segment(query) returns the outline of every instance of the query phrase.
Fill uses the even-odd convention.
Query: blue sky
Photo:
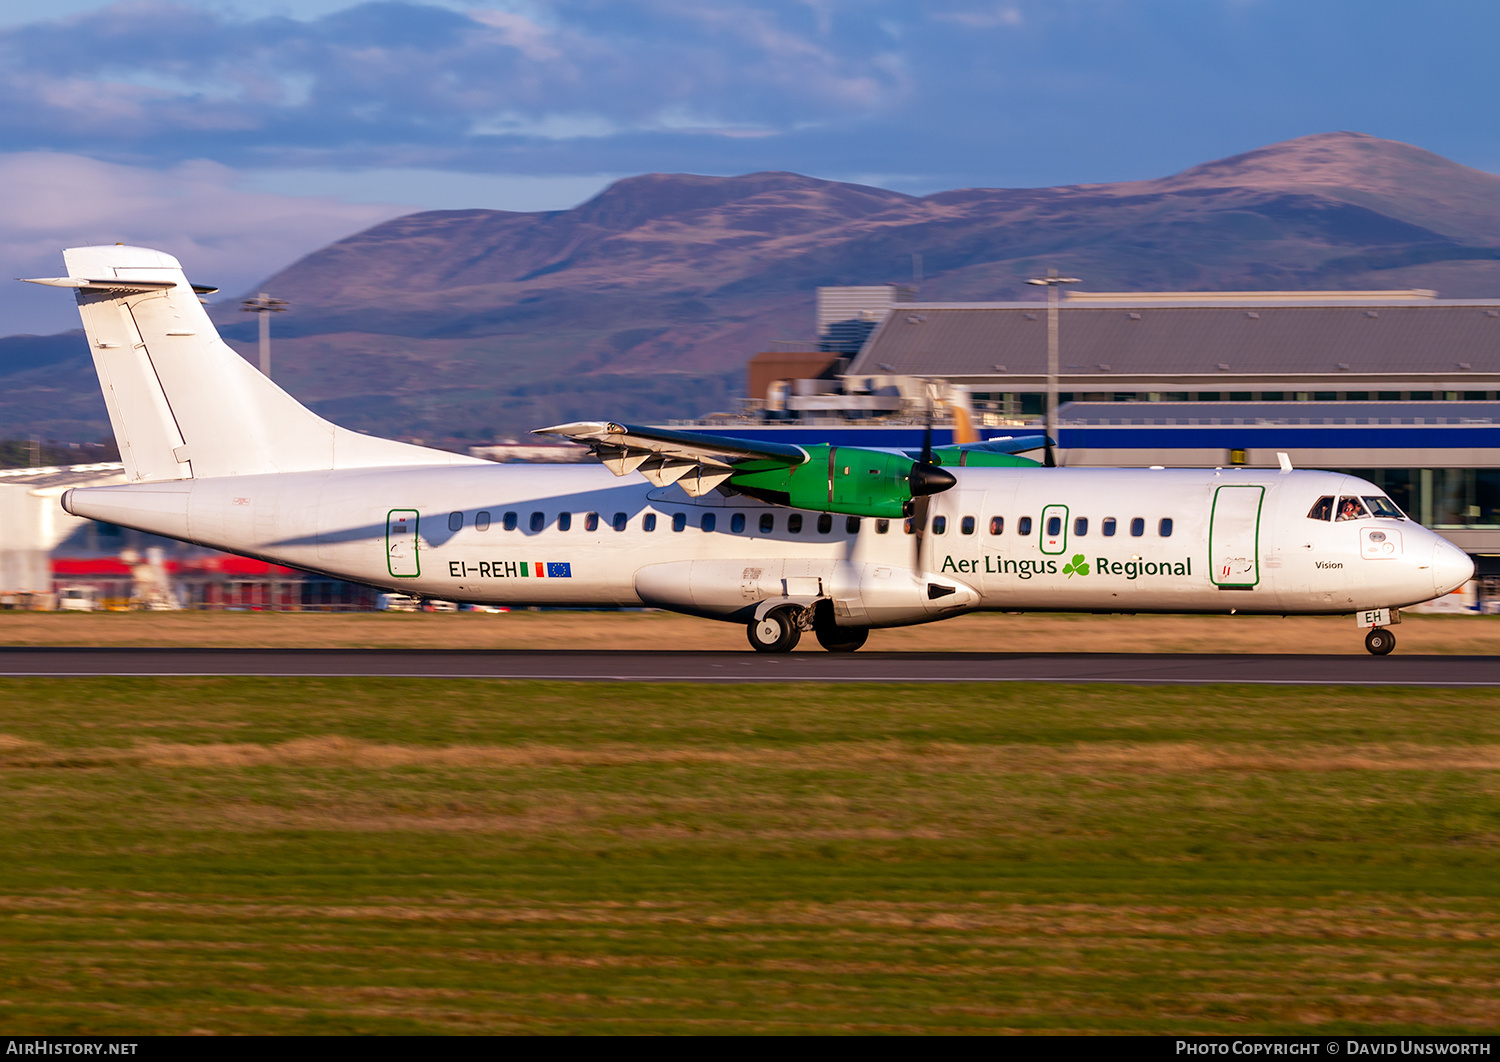
[[[1376,0],[961,0],[920,4],[882,0],[451,0],[402,3],[7,0],[0,9],[0,250],[16,274],[57,271],[56,247],[85,240],[118,239],[164,246],[230,287],[243,286],[332,239],[410,209],[469,206],[547,210],[577,204],[615,177],[654,170],[722,174],[781,169],[920,193],[973,185],[1013,187],[1147,178],[1298,135],[1344,129],[1407,141],[1483,170],[1500,171],[1500,128],[1492,117],[1500,76],[1492,55],[1500,9],[1492,0],[1457,0],[1425,6]],[[0,295],[0,334],[70,327],[72,309],[24,291]]]

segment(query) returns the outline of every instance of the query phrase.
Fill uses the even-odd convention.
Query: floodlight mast
[[[284,312],[289,308],[284,300],[271,297],[262,291],[255,298],[242,300],[241,311],[256,313],[259,319],[259,367],[263,375],[269,378],[271,373],[269,313]]]
[[[1059,354],[1059,316],[1058,289],[1060,285],[1080,282],[1079,278],[1059,276],[1056,268],[1049,268],[1047,277],[1028,279],[1027,284],[1045,286],[1047,290],[1048,326],[1047,406],[1044,432],[1049,441],[1045,450],[1046,464],[1052,467],[1055,463],[1052,440],[1057,439]]]

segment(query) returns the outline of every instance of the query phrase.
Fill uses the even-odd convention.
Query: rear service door
[[[420,576],[420,566],[417,541],[419,518],[416,510],[399,509],[389,511],[387,519],[386,544],[389,572],[394,577],[410,578]]]
[[[1233,485],[1217,487],[1214,497],[1209,536],[1210,569],[1212,581],[1222,589],[1250,589],[1259,583],[1258,556],[1258,534],[1264,487],[1252,485]]]

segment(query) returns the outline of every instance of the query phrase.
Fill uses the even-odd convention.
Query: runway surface
[[[873,653],[835,654],[816,652],[771,655],[748,652],[644,652],[420,650],[0,647],[0,676],[325,676],[483,678],[583,681],[669,682],[999,682],[1036,681],[1069,683],[1202,684],[1477,686],[1500,685],[1500,656],[1357,655],[1141,654]]]

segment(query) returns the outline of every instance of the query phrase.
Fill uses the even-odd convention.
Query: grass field
[[[9,1033],[1052,1031],[1207,1033],[1489,1031],[1500,1021],[1500,692],[1021,686],[712,687],[420,680],[0,679],[0,1025]]]
[[[743,626],[659,612],[517,612],[503,614],[191,612],[163,613],[48,613],[0,612],[0,645],[32,645],[439,648],[486,649],[749,650]],[[1349,616],[1315,617],[996,614],[983,613],[915,627],[872,631],[868,651],[1140,652],[1336,653],[1364,655],[1363,634]],[[1452,616],[1409,614],[1397,629],[1398,653],[1489,654],[1500,648],[1500,616]],[[813,637],[803,637],[799,651],[822,652]]]

